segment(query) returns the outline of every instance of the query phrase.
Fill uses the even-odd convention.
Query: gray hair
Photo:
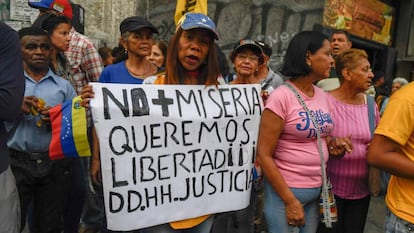
[[[128,40],[128,38],[131,34],[132,33],[128,31],[126,32],[121,35],[121,39],[125,41],[126,43]]]
[[[408,84],[408,82],[405,78],[401,77],[395,77],[397,78],[393,79],[393,84],[396,83],[400,83],[401,87]]]

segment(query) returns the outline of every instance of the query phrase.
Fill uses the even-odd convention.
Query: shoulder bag
[[[307,113],[311,119],[316,129],[318,149],[320,157],[321,164],[322,182],[322,187],[319,206],[320,205],[321,222],[323,222],[327,228],[332,228],[334,222],[337,222],[337,208],[335,198],[332,191],[332,186],[327,178],[324,159],[322,146],[321,131],[318,122],[317,122],[313,112],[310,111],[301,96],[291,84],[287,82],[283,83],[294,93],[298,101]]]

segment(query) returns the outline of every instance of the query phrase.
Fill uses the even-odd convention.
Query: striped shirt
[[[332,95],[328,94],[328,100],[330,104],[330,111],[334,124],[334,128],[330,136],[339,137],[346,137],[351,135],[351,139],[353,148],[351,153],[346,153],[341,159],[329,159],[327,168],[328,176],[330,179],[333,187],[333,191],[336,196],[346,199],[360,199],[369,195],[370,193],[368,183],[368,167],[366,157],[368,146],[371,140],[371,135],[368,116],[368,104],[356,105],[348,104],[341,102],[333,97]],[[375,117],[376,125],[379,120],[379,113],[376,106]]]

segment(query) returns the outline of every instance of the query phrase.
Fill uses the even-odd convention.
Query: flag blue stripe
[[[75,158],[79,156],[76,149],[75,143],[73,139],[72,122],[72,100],[67,100],[69,101],[65,101],[62,105],[62,122],[61,133],[60,133],[62,149],[64,156],[68,158],[72,157]]]

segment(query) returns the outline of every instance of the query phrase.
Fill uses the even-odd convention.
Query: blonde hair
[[[352,48],[347,50],[346,50],[338,55],[335,59],[335,66],[338,77],[340,82],[342,83],[344,79],[342,72],[345,69],[352,70],[356,68],[362,58],[369,59],[367,54],[364,50]]]

